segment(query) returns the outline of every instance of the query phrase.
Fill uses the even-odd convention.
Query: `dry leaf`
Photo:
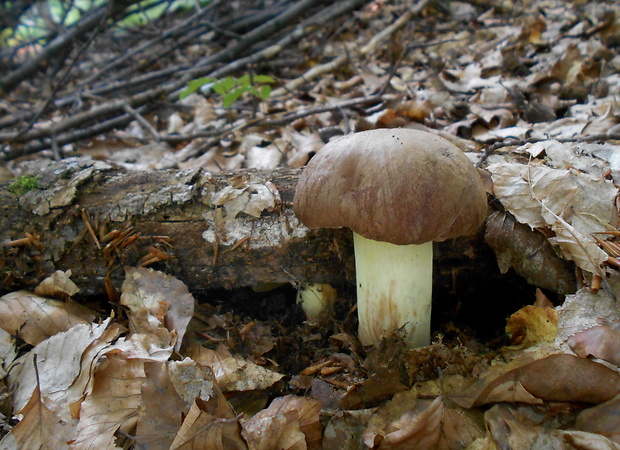
[[[69,415],[67,402],[71,403],[82,397],[84,393],[84,388],[96,360],[84,358],[90,354],[93,358],[98,358],[98,354],[93,355],[87,352],[93,347],[97,352],[110,345],[110,341],[117,337],[121,330],[117,324],[109,325],[109,320],[100,325],[86,324],[79,324],[67,331],[59,333],[43,341],[18,360],[21,364],[9,373],[10,388],[14,390],[13,397],[13,405],[16,410],[23,408],[29,400],[38,382],[44,401],[48,398],[54,398],[51,407],[62,419]],[[38,377],[34,366],[35,354],[38,371]],[[73,390],[77,382],[77,391]],[[62,402],[55,399],[61,397]]]
[[[73,449],[103,449],[114,448],[117,444],[115,434],[120,428],[125,434],[135,434],[136,421],[141,402],[141,387],[145,379],[144,365],[146,361],[128,359],[126,354],[108,352],[95,372],[92,392],[83,401],[80,410],[80,419],[77,425],[76,437],[71,444]]]
[[[341,410],[336,412],[329,421],[325,429],[322,443],[324,449],[334,448],[349,449],[353,450],[363,448],[362,432],[366,429],[369,420],[377,408],[369,409],[346,411]]]
[[[595,433],[605,436],[620,445],[620,416],[618,412],[620,409],[620,396],[617,396],[606,402],[583,411],[577,416],[575,427],[579,430]]]
[[[9,333],[0,328],[0,379],[4,379],[7,375],[7,371],[11,366],[17,355],[17,352],[15,340]]]
[[[607,438],[600,434],[596,434],[580,431],[566,431],[557,429],[559,425],[571,419],[569,414],[559,415],[554,411],[552,406],[542,406],[538,407],[502,404],[494,406],[485,413],[485,421],[497,448],[528,449],[577,449],[589,450],[612,449],[616,450],[620,448]]]
[[[548,240],[540,233],[516,221],[511,214],[501,211],[495,211],[487,219],[485,235],[485,241],[495,252],[500,270],[504,274],[511,268],[518,274],[526,279],[530,284],[559,293],[571,293],[575,291],[576,282],[574,272],[574,265],[558,257]]]
[[[297,168],[304,166],[307,162],[312,154],[316,153],[325,144],[317,133],[312,133],[308,134],[304,133],[299,133],[295,131],[289,131],[285,131],[285,136],[290,135],[290,140],[292,148],[286,164],[290,167]]]
[[[53,297],[65,300],[71,297],[79,292],[79,288],[70,280],[71,272],[70,270],[65,272],[58,270],[50,276],[46,278],[35,288],[36,295]]]
[[[579,431],[565,431],[559,428],[565,423],[571,420],[572,415],[567,409],[560,415],[553,405],[536,407],[501,404],[494,406],[485,413],[485,420],[490,433],[498,448],[527,449],[581,449],[585,450],[616,449],[620,448],[603,435]]]
[[[271,403],[269,407],[261,411],[245,422],[243,434],[252,448],[267,450],[274,448],[285,450],[290,449],[315,449],[320,448],[322,429],[319,419],[320,408],[320,401],[292,396],[278,397]]]
[[[137,422],[135,443],[138,448],[147,448],[151,450],[168,450],[182,423],[182,417],[188,413],[189,408],[184,400],[180,397],[170,379],[169,374],[169,365],[174,363],[149,362],[145,364],[145,380],[141,388],[141,396],[142,400],[139,409],[139,414]]]
[[[5,449],[55,449],[59,450],[68,448],[67,442],[72,436],[73,427],[69,424],[63,421],[49,409],[45,405],[41,400],[39,391],[36,390],[26,405],[19,413],[24,416],[21,421],[4,437],[0,443],[0,448]]]
[[[192,406],[171,446],[170,450],[182,449],[201,450],[245,450],[249,448],[241,435],[241,426],[231,410],[224,414],[222,408],[213,405],[211,401],[207,402],[197,398]],[[221,402],[223,398],[216,401]]]
[[[147,312],[149,316],[154,318],[163,326],[178,336],[175,346],[175,350],[179,349],[188,324],[193,315],[194,307],[194,301],[185,284],[173,277],[148,268],[135,268],[127,267],[126,272],[126,278],[122,286],[122,291],[120,303],[130,309],[129,318],[133,326],[133,332],[153,332],[153,324],[151,320],[139,320],[139,317],[144,317],[143,312]]]
[[[275,448],[283,450],[305,450],[307,446],[304,434],[301,430],[299,423],[298,416],[294,411],[287,411],[287,412],[266,416],[259,419],[250,419],[249,423],[244,425],[243,434],[252,449],[259,450],[269,450]]]
[[[579,356],[583,358],[590,356],[604,360],[616,365],[620,365],[620,322],[616,321],[611,323],[602,323],[572,336],[568,340],[568,344],[573,351]]]
[[[253,363],[238,356],[231,355],[226,347],[220,346],[216,351],[196,346],[191,348],[188,352],[192,359],[200,364],[210,367],[214,374],[219,387],[225,392],[230,391],[247,391],[265,389],[282,379],[283,375],[269,370]]]
[[[32,345],[36,345],[42,341],[60,332],[68,330],[75,325],[91,323],[95,318],[94,311],[70,301],[54,300],[39,296],[27,291],[15,291],[0,298],[0,327],[10,334],[15,335]]]
[[[279,166],[284,156],[289,145],[287,141],[282,138],[274,139],[257,134],[249,134],[243,137],[240,145],[241,149],[246,156],[245,167],[263,170],[267,169],[269,170],[274,169]]]
[[[601,364],[567,354],[553,354],[541,357],[541,352],[537,353],[525,353],[504,366],[492,368],[487,375],[462,392],[451,395],[451,399],[465,408],[489,403],[504,402],[542,403],[543,401],[566,402],[603,403],[620,393],[620,374]]]
[[[466,446],[477,438],[482,437],[484,433],[481,417],[477,411],[465,411],[459,408],[451,408],[447,406],[443,397],[437,397],[430,405],[421,412],[413,410],[407,411],[397,420],[391,423],[386,429],[386,434],[378,448],[383,449],[451,449]]]
[[[573,295],[566,296],[564,303],[560,306],[556,308],[558,312],[558,336],[556,344],[570,353],[572,351],[565,346],[571,337],[581,332],[606,322],[615,322],[620,321],[620,311],[614,297],[603,289],[594,295],[589,288],[583,288]]]
[[[229,223],[235,219],[239,213],[243,212],[254,217],[260,217],[263,211],[268,210],[273,210],[279,203],[280,199],[278,193],[273,191],[257,177],[253,177],[249,180],[247,180],[240,186],[227,186],[212,195],[212,204],[218,206],[223,206],[226,211],[226,222]]]
[[[614,215],[614,199],[618,191],[611,182],[573,170],[552,169],[543,165],[507,163],[490,165],[488,169],[492,172],[495,194],[509,212],[513,214],[518,221],[533,228],[550,227],[556,235],[552,241],[558,244],[566,258],[574,260],[579,267],[592,273],[598,273],[601,265],[607,258],[607,254],[597,246],[590,234],[613,229],[611,225]]]
[[[136,434],[136,444],[151,449],[168,450],[182,424],[183,417],[187,415],[196,398],[207,400],[212,397],[220,395],[212,373],[209,369],[201,367],[188,358],[182,361],[154,362],[145,363],[145,372],[146,378],[141,390],[142,399]]]

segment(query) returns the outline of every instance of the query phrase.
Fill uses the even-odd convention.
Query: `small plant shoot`
[[[212,77],[204,77],[193,80],[189,82],[187,87],[180,93],[180,100],[201,89],[207,91],[211,90],[220,95],[222,98],[224,108],[228,108],[245,93],[247,93],[256,98],[262,101],[268,99],[272,91],[271,84],[276,83],[272,77],[265,75],[258,75],[252,76],[246,74],[238,78],[229,76],[222,79],[216,79]]]

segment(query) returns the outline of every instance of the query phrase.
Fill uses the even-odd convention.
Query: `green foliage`
[[[12,182],[8,189],[11,192],[17,195],[23,195],[31,190],[39,188],[39,177],[37,176],[23,175],[18,178]]]
[[[57,26],[64,28],[71,26],[81,19],[87,13],[101,7],[105,7],[111,0],[47,0],[39,2],[37,7],[22,15],[15,29],[7,28],[0,31],[0,47],[15,46],[25,41],[32,41],[45,37],[48,29]],[[212,0],[153,0],[143,0],[128,8],[124,17],[116,25],[119,32],[126,32],[127,28],[143,26],[165,14],[186,12],[194,10],[197,5],[203,7],[209,4]],[[4,2],[0,10],[9,11],[15,2]],[[46,44],[43,39],[38,44]],[[43,9],[45,14],[40,13]]]
[[[276,82],[272,77],[265,75],[258,75],[252,76],[246,74],[239,78],[227,77],[219,80],[211,77],[204,77],[190,81],[185,89],[180,94],[180,99],[184,98],[200,89],[206,85],[208,89],[212,90],[222,97],[224,107],[228,108],[246,92],[255,97],[261,100],[265,100],[269,98],[272,89],[270,85]]]

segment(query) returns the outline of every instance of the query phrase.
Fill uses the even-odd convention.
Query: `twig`
[[[178,143],[203,138],[216,138],[210,144],[217,142],[223,137],[256,126],[278,126],[290,123],[301,118],[332,111],[342,111],[354,107],[358,107],[380,103],[396,99],[394,95],[384,95],[380,96],[374,95],[373,96],[350,99],[333,105],[323,106],[301,109],[297,111],[284,114],[279,113],[274,115],[239,121],[235,124],[230,125],[217,129],[186,134],[172,135],[161,135],[159,136],[162,141],[170,143]],[[204,146],[209,146],[206,142]]]
[[[133,117],[142,127],[145,130],[159,143],[161,141],[161,137],[158,131],[141,115],[133,108],[127,102],[123,106],[124,111]]]
[[[394,33],[401,28],[425,7],[429,0],[420,0],[413,8],[409,9],[397,20],[384,29],[370,40],[365,46],[361,48],[361,52],[363,55],[367,55],[374,51],[378,47]]]
[[[81,47],[77,54],[66,68],[54,86],[46,101],[33,116],[26,125],[20,132],[20,135],[28,131],[47,109],[54,100],[59,89],[65,82],[68,76],[79,60],[81,56],[91,45],[97,35],[100,33],[105,22],[105,16],[103,16],[100,21],[92,31],[88,39]]]
[[[347,55],[341,55],[327,63],[315,66],[310,69],[299,77],[289,81],[284,86],[274,90],[271,94],[272,97],[278,97],[287,93],[295,90],[302,85],[328,72],[332,72],[333,71],[348,60]]]

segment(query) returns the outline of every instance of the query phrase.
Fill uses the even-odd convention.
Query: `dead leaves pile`
[[[584,146],[603,154],[618,151],[616,144],[604,141],[620,133],[617,97],[620,92],[618,41],[620,34],[620,16],[611,2],[565,2],[550,0],[543,2],[496,2],[492,8],[465,2],[417,1],[371,1],[353,15],[325,26],[326,41],[315,35],[301,41],[296,50],[287,50],[279,57],[298,62],[294,65],[261,69],[278,81],[269,98],[257,106],[251,97],[242,97],[227,109],[214,93],[192,94],[179,102],[192,114],[162,113],[150,119],[162,134],[193,136],[197,133],[224,130],[222,139],[189,139],[175,148],[161,143],[114,151],[113,145],[92,153],[133,169],[180,167],[216,171],[250,168],[302,167],[311,155],[335,135],[375,128],[411,127],[428,129],[452,140],[465,150],[478,150],[505,140],[523,141],[562,140],[594,142],[595,136],[604,142]],[[121,133],[127,137],[141,139],[147,134],[137,122]]]
[[[246,328],[239,339],[257,342],[245,347],[246,357],[221,342],[212,350],[187,337],[193,327],[206,336],[222,328],[225,318],[215,315],[195,326],[193,299],[181,281],[147,268],[127,268],[120,303],[127,316],[126,328],[114,316],[97,320],[98,313],[69,299],[77,291],[66,274],[58,272],[39,285],[38,294],[19,291],[1,297],[2,413],[19,421],[0,442],[0,448],[108,448],[301,449],[310,448],[453,449],[537,448],[544,444],[559,448],[580,444],[581,448],[620,448],[620,424],[616,413],[620,399],[619,347],[617,323],[598,323],[596,318],[618,310],[612,298],[580,291],[559,309],[543,303],[519,310],[507,323],[515,345],[503,349],[503,357],[481,357],[464,347],[451,348],[438,344],[410,351],[397,339],[387,340],[362,363],[368,376],[356,379],[356,358],[339,353],[289,379],[264,357],[271,349],[269,334],[260,323]],[[288,379],[290,393],[296,387],[306,395],[264,394],[281,392]],[[440,370],[440,376],[432,381],[413,381],[433,379],[423,372],[429,363],[431,373]],[[26,345],[20,349],[16,345],[17,339]],[[588,323],[595,325],[576,333]]]
[[[194,311],[194,301],[184,285],[176,279],[148,269],[127,269],[127,277],[123,285],[120,305],[126,309],[129,327],[125,328],[111,317],[101,321],[94,321],[95,312],[71,302],[55,300],[42,296],[61,293],[69,299],[75,287],[64,273],[57,273],[40,285],[39,295],[20,291],[2,297],[2,351],[4,373],[3,409],[6,414],[14,413],[20,421],[2,441],[1,448],[116,448],[128,439],[135,447],[162,448],[272,448],[274,440],[284,448],[305,448],[306,442],[316,448],[322,436],[319,420],[320,403],[315,400],[291,396],[279,397],[260,413],[243,420],[226,399],[224,392],[248,392],[265,389],[282,379],[282,375],[230,354],[225,348],[215,351],[200,347],[188,347],[187,352],[191,357],[182,357],[177,353]],[[18,358],[15,337],[33,347]]]

